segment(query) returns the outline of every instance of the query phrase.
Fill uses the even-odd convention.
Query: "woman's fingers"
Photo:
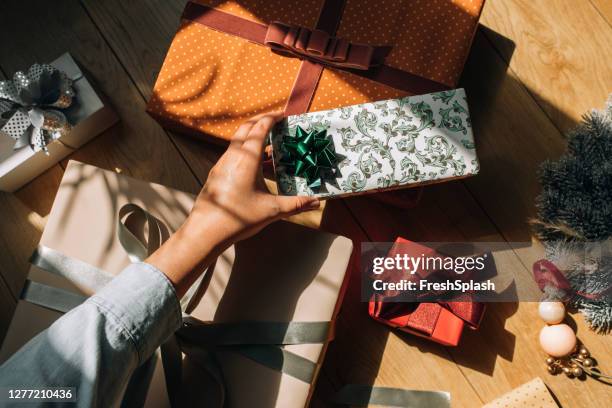
[[[272,196],[275,202],[278,213],[277,218],[283,218],[303,212],[316,209],[320,207],[320,202],[317,197],[307,196]]]
[[[231,139],[232,143],[240,146],[245,141],[251,130],[257,122],[265,116],[275,115],[279,112],[274,112],[270,113],[265,113],[259,114],[253,117],[241,124]]]
[[[257,118],[252,118],[239,126],[239,127],[231,139],[230,146],[235,147],[241,147],[246,138],[253,127],[257,122]]]
[[[282,116],[282,112],[273,112],[261,116],[257,122],[251,128],[242,145],[242,149],[251,154],[259,160],[262,156],[266,138],[274,125]]]

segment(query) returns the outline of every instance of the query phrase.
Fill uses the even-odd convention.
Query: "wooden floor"
[[[357,241],[389,241],[400,235],[410,239],[428,241],[475,240],[518,242],[531,242],[527,220],[534,215],[534,198],[538,190],[536,171],[541,161],[559,156],[564,148],[563,132],[571,128],[589,108],[601,107],[612,87],[612,3],[608,0],[488,0],[462,82],[468,93],[482,168],[479,177],[425,188],[420,204],[412,210],[398,210],[366,197],[330,202],[320,221],[321,228],[347,235]],[[164,131],[143,111],[186,0],[82,0],[33,1],[5,0],[0,6],[0,33],[4,39],[0,59],[0,77],[39,61],[49,61],[68,50],[109,98],[122,121],[77,152],[71,158],[194,193],[198,190],[221,149]],[[353,278],[338,322],[337,337],[330,347],[315,393],[314,406],[325,406],[326,396],[343,384],[352,383],[451,391],[454,407],[478,406],[537,376],[542,377],[564,407],[608,407],[612,389],[591,379],[582,382],[547,375],[536,337],[541,326],[534,303],[492,304],[479,331],[468,331],[458,348],[446,348],[410,336],[394,334],[368,318],[364,304],[359,301],[359,281]],[[39,240],[66,162],[58,164],[14,195],[0,194],[0,339],[4,335],[27,271],[27,258]],[[580,315],[574,315],[580,340],[586,343],[604,370],[612,371],[612,337],[590,333]],[[540,245],[514,245],[506,261],[528,274],[533,261],[543,256]]]

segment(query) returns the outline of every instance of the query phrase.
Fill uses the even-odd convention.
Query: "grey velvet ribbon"
[[[182,374],[182,354],[189,356],[197,364],[203,367],[215,380],[221,397],[220,406],[225,406],[225,382],[217,357],[219,352],[231,352],[239,354],[269,368],[291,376],[307,383],[312,383],[318,364],[282,348],[286,345],[297,344],[323,344],[331,340],[331,322],[263,322],[259,321],[222,323],[203,322],[184,313],[182,327],[160,348],[169,397],[172,406],[178,406]],[[117,233],[120,242],[132,262],[141,262],[161,244],[164,237],[161,222],[136,204],[126,204],[120,208],[117,223]],[[435,391],[418,391],[354,385],[347,385],[336,395],[333,402],[337,404],[364,406],[371,404],[401,407],[450,407],[448,393]],[[47,271],[66,278],[78,285],[96,291],[112,280],[112,275],[87,263],[68,256],[45,246],[39,246],[30,259],[31,263]],[[87,299],[83,295],[28,280],[21,294],[22,299],[41,306],[61,312],[67,312]],[[145,243],[128,228],[126,222],[129,217],[138,217],[148,232]],[[200,292],[205,281],[203,276],[190,289],[181,302],[184,311],[191,300]],[[213,272],[214,264],[203,275]],[[146,374],[151,370],[142,370]]]
[[[375,405],[393,407],[416,408],[428,407],[443,408],[450,408],[450,393],[439,391],[431,391],[411,390],[396,388],[367,386],[363,385],[350,384],[345,386],[338,391],[332,401],[338,405],[361,406]]]
[[[13,79],[0,82],[0,131],[4,132],[15,140],[14,150],[30,145],[34,151],[47,151],[47,144],[61,137],[70,132],[71,127],[65,115],[59,109],[68,108],[71,104],[75,93],[72,87],[72,80],[63,72],[48,64],[33,64],[26,73],[19,71],[14,74]]]

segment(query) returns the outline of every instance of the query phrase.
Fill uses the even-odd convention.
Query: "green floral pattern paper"
[[[473,175],[478,173],[479,167],[464,88],[442,92],[344,107],[328,111],[312,112],[288,117],[277,126],[271,134],[275,172],[280,194],[291,195],[343,196],[352,194],[411,185]],[[294,137],[297,125],[307,131],[325,129],[333,141],[334,148],[339,157],[337,174],[332,179],[328,178],[320,189],[312,190],[303,178],[294,176],[281,162],[284,154],[283,137]]]

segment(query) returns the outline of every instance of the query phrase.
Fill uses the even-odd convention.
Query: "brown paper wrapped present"
[[[520,408],[524,407],[543,408],[557,408],[559,407],[553,398],[550,392],[541,378],[537,377],[532,380],[512,390],[500,397],[484,405],[483,408]]]
[[[287,115],[312,111],[328,110],[343,106],[433,92],[455,87],[460,75],[472,41],[484,0],[196,0],[187,3],[180,26],[171,45],[154,88],[154,93],[148,104],[148,111],[167,128],[197,135],[207,134],[219,139],[229,139],[240,123],[258,113],[283,109]]]
[[[243,353],[221,352],[215,358],[223,375],[226,400],[231,407],[267,407],[306,406],[328,341],[332,336],[333,323],[342,297],[345,274],[352,251],[352,242],[346,238],[310,229],[286,222],[278,222],[262,230],[256,237],[241,242],[225,251],[207,272],[200,288],[202,295],[193,297],[188,309],[192,319],[213,323],[275,322],[288,325],[292,322],[326,322],[324,341],[282,347],[283,352],[289,352],[294,358],[306,360],[313,371],[307,381],[257,362]],[[120,211],[127,204],[134,204],[147,211],[156,221],[162,238],[176,230],[182,223],[192,207],[194,196],[158,185],[136,180],[91,166],[71,161],[67,168],[40,242],[39,253],[55,251],[73,260],[80,261],[115,275],[131,262],[117,233],[125,223],[134,233],[144,229],[137,219],[120,216]],[[21,299],[0,352],[0,362],[4,361],[32,337],[52,323],[61,313]],[[194,401],[214,401],[218,396],[215,383],[196,356],[201,344],[191,341],[183,365],[179,396]],[[40,283],[77,294],[89,294],[88,285],[80,284],[78,275],[72,281],[32,265],[28,278],[31,282]],[[168,406],[168,400],[162,366],[158,360],[145,406]],[[31,283],[25,293],[35,286]]]

